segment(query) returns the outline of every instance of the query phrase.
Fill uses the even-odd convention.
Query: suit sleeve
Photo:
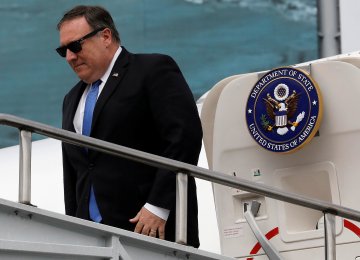
[[[161,149],[160,156],[176,160],[195,165],[197,164],[202,142],[202,129],[196,105],[192,94],[179,68],[173,59],[168,56],[162,55],[158,59],[153,67],[153,71],[147,81],[147,90],[151,111],[161,138]],[[156,178],[148,199],[148,203],[167,209],[174,209],[176,192],[176,174],[163,169],[157,169]]]
[[[75,216],[76,214],[77,207],[76,198],[76,173],[71,164],[67,155],[66,149],[64,143],[62,143],[62,147],[63,175],[64,193],[65,211],[66,214],[71,216]],[[64,98],[63,107],[63,119],[66,108],[65,110],[66,104],[66,97]]]

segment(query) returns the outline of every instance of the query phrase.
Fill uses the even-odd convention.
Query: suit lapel
[[[64,113],[63,129],[70,131],[75,132],[75,130],[73,122],[76,111],[79,104],[80,99],[87,85],[84,81],[80,81],[67,96],[68,101],[67,99],[66,107]],[[79,158],[83,158],[85,159],[87,157],[82,157],[86,155],[83,148],[79,146],[71,145],[67,144],[66,146],[69,151],[76,151],[76,152],[80,157],[76,158],[79,160]]]
[[[67,130],[75,132],[74,126],[73,122],[76,111],[79,104],[80,99],[87,85],[85,82],[81,81],[74,87],[74,92],[69,97],[70,99],[67,105],[67,112],[63,115],[66,116],[66,120],[64,123],[64,129]]]
[[[129,53],[123,48],[120,55],[116,61],[108,79],[96,103],[96,104],[93,115],[92,124],[92,130],[96,123],[102,109],[113,93],[119,85],[126,72],[126,68],[129,62]]]

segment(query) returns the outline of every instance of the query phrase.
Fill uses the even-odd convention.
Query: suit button
[[[93,170],[93,169],[95,165],[92,163],[90,163],[88,168],[89,170]]]

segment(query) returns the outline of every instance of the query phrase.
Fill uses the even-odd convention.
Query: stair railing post
[[[335,219],[335,215],[328,213],[324,212],[325,230],[325,259],[328,260],[336,260],[336,244]]]
[[[20,130],[19,135],[19,192],[19,203],[31,205],[31,143],[32,133],[28,131],[24,130]]]
[[[178,172],[176,178],[176,234],[175,239],[176,243],[187,245],[187,213],[188,209],[187,205],[188,197],[188,175],[180,172]]]

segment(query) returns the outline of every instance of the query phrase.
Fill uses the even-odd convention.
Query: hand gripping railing
[[[14,116],[5,114],[0,114],[0,124],[18,128],[20,132],[20,168],[19,203],[31,204],[30,198],[31,176],[31,132],[59,140],[68,143],[89,148],[112,155],[128,159],[149,165],[170,170],[177,173],[176,224],[176,243],[187,244],[187,174],[194,177],[261,195],[286,202],[313,209],[318,210],[323,212],[325,216],[325,254],[327,260],[332,260],[336,259],[335,252],[335,228],[334,215],[358,221],[360,221],[360,212],[324,201],[318,200],[292,193],[282,191],[267,185],[252,182],[241,178],[210,170],[136,150],[122,146],[78,134]]]

